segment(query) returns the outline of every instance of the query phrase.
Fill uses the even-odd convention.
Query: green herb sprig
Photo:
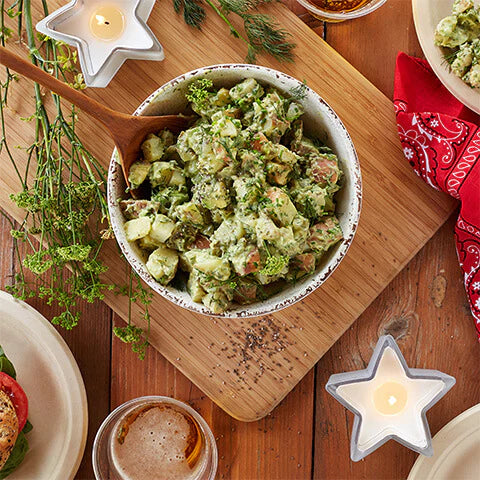
[[[254,13],[259,6],[272,2],[272,0],[204,0],[228,26],[232,35],[241,40],[247,45],[246,62],[255,64],[258,53],[266,53],[281,61],[292,61],[295,45],[291,40],[291,35],[277,24],[269,15]],[[186,24],[200,29],[206,17],[206,12],[202,4],[202,0],[173,0],[174,9],[179,14],[182,10]],[[239,32],[228,18],[232,14],[242,18],[245,35]]]
[[[77,307],[80,299],[90,303],[105,299],[105,292],[114,290],[118,293],[127,295],[131,304],[137,302],[145,306],[145,319],[149,325],[148,307],[150,297],[138,278],[133,289],[132,278],[135,274],[128,267],[127,278],[128,287],[106,284],[101,278],[108,268],[100,259],[106,240],[112,238],[106,198],[106,170],[84,145],[76,132],[78,116],[75,106],[62,107],[59,95],[52,94],[53,114],[46,110],[44,97],[38,84],[32,84],[36,111],[23,121],[34,124],[35,140],[23,150],[26,166],[17,164],[7,140],[6,116],[9,94],[17,77],[7,69],[5,81],[0,86],[0,153],[5,161],[11,162],[23,189],[10,197],[25,214],[18,227],[11,222],[14,247],[18,259],[19,269],[12,285],[6,288],[17,298],[26,299],[38,296],[48,304],[59,307],[61,312],[51,321],[69,330],[78,324],[80,317]],[[31,11],[31,0],[17,1],[7,9],[4,0],[0,0],[1,13],[0,24],[0,42],[4,47],[14,30],[6,26],[8,21],[15,22],[19,42],[26,46],[33,64],[79,89],[85,88],[82,75],[76,69],[76,55],[65,44],[34,33]],[[122,340],[131,344],[133,350],[143,357],[148,343],[148,333],[131,324],[131,314],[127,327],[113,330]],[[48,14],[46,2],[42,2],[45,15]]]
[[[183,14],[185,22],[187,25],[199,28],[202,23],[206,17],[206,13],[203,7],[195,0],[173,0],[174,10],[179,14],[183,9]]]
[[[264,241],[264,245],[267,256],[267,258],[263,267],[259,272],[262,275],[270,276],[274,276],[280,274],[284,268],[288,265],[289,261],[289,255],[272,255],[269,250],[266,243]]]
[[[196,105],[200,106],[207,100],[210,95],[213,95],[210,90],[213,86],[213,80],[202,78],[195,81],[189,85],[188,91],[186,95],[187,100],[192,103]]]
[[[458,48],[456,49],[444,49],[445,52],[442,57],[442,65],[447,65],[450,69],[450,67],[456,58],[458,52]]]
[[[306,99],[307,95],[308,88],[306,79],[304,79],[301,84],[297,86],[290,89],[289,93],[292,100],[301,101]]]

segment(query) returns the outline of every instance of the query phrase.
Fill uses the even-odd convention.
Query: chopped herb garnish
[[[307,94],[307,89],[308,89],[306,80],[304,79],[302,83],[297,86],[289,90],[290,97],[294,100],[300,101],[305,99]]]
[[[208,98],[213,94],[209,91],[213,86],[212,80],[203,78],[193,81],[189,87],[186,96],[187,100],[197,105],[203,105]]]

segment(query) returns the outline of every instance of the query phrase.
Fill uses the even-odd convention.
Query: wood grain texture
[[[384,5],[371,14],[352,21],[326,25],[326,36],[328,43],[389,98],[393,96],[394,75],[397,52],[402,51],[415,56],[423,56],[421,48],[418,42],[411,12],[411,0],[388,0]]]
[[[131,351],[129,347],[115,340],[112,345],[112,363],[115,367],[112,372],[112,388],[111,409],[130,399],[145,395],[167,395],[189,403],[204,417],[212,429],[216,438],[219,455],[218,479],[253,479],[288,478],[289,480],[310,478],[312,466],[311,448],[313,437],[312,413],[313,409],[314,371],[310,371],[304,379],[273,412],[260,421],[247,423],[233,419],[210,400],[207,396],[155,350],[149,350],[144,361],[140,361]],[[122,325],[122,320],[116,315],[115,324]],[[289,444],[287,450],[285,443],[288,439]]]
[[[408,362],[414,365],[417,355],[426,368],[442,368],[457,378],[457,385],[428,415],[433,434],[463,409],[480,401],[478,377],[479,349],[474,337],[472,320],[469,316],[452,238],[452,218],[377,299],[318,363],[316,369],[317,382],[311,370],[274,411],[264,419],[253,423],[242,423],[229,417],[155,350],[150,349],[144,363],[138,361],[125,345],[114,339],[112,343],[112,358],[111,409],[125,400],[141,395],[165,393],[193,403],[207,419],[217,437],[220,461],[218,478],[237,480],[288,480],[296,478],[337,479],[405,479],[417,455],[392,442],[357,465],[349,460],[349,439],[352,417],[330,397],[325,394],[324,385],[330,374],[363,367],[368,360],[384,321],[390,321],[389,332],[397,336],[405,331],[406,319],[410,322],[407,334],[398,340]],[[393,64],[398,49],[414,55],[420,53],[410,15],[410,0],[389,0],[386,5],[367,18],[327,27],[327,41],[337,49],[388,97],[393,90]],[[91,316],[86,318],[75,354],[85,379],[90,402],[90,415],[106,416],[105,397],[109,382],[103,373],[103,365],[111,365],[107,347],[91,354],[85,344],[96,345],[100,338],[111,338],[108,330],[103,335],[96,329],[94,344],[91,335],[103,307],[98,304],[91,307]],[[14,272],[9,236],[10,226],[0,217],[0,264],[1,278]],[[138,81],[135,86],[124,85],[122,102],[112,102],[110,106],[129,111],[150,92]],[[447,281],[441,307],[434,307],[430,295],[443,282]],[[84,367],[91,362],[101,371],[97,380],[95,371],[87,372]],[[87,467],[78,474],[79,479],[93,478]],[[87,448],[82,466],[89,465],[91,451]],[[96,426],[90,422],[89,439],[96,433]],[[294,0],[288,0],[297,13],[301,13]],[[24,113],[32,113],[26,98]],[[161,4],[170,19],[170,6]],[[442,293],[438,290],[434,298],[441,299]],[[322,27],[314,29],[321,35]],[[85,127],[84,135],[92,133]],[[109,138],[104,137],[105,142],[110,146]],[[114,322],[122,324],[118,316]],[[313,475],[312,452],[315,466]]]
[[[480,352],[463,284],[461,272],[456,258],[453,231],[456,218],[455,213],[440,231],[408,265],[321,360],[317,366],[316,427],[314,458],[314,479],[395,479],[406,478],[418,455],[392,440],[357,464],[349,460],[349,446],[353,416],[326,392],[324,387],[331,373],[361,369],[367,366],[378,337],[383,334],[391,334],[396,338],[409,366],[439,370],[454,376],[458,383],[427,415],[433,435],[452,419],[468,408],[480,402],[480,384],[478,380]]]
[[[57,328],[71,350],[78,364],[85,384],[89,409],[88,413],[89,421],[87,442],[84,456],[77,475],[77,479],[91,479],[93,475],[91,460],[91,453],[94,437],[101,423],[109,411],[110,403],[110,393],[109,389],[111,364],[110,366],[111,310],[102,302],[91,304],[81,301],[78,305],[78,311],[82,314],[83,321],[71,331],[67,331],[61,328]],[[12,219],[8,219],[0,213],[0,289],[4,290],[6,286],[12,284],[14,275],[19,271],[16,257],[13,251],[13,243],[10,234]],[[56,309],[48,306],[42,299],[32,299],[27,302],[49,320],[60,312]],[[24,245],[20,245],[22,259],[26,252]]]
[[[325,285],[300,303],[272,316],[255,320],[257,332],[266,327],[268,345],[264,348],[248,349],[248,334],[252,320],[213,320],[176,307],[159,296],[155,296],[151,308],[152,316],[151,343],[208,395],[231,415],[245,421],[256,420],[268,414],[310,369],[443,223],[453,208],[453,201],[429,188],[414,175],[404,158],[397,136],[392,105],[390,101],[288,10],[281,5],[272,5],[271,10],[285,27],[295,32],[297,57],[295,64],[281,65],[268,59],[262,59],[262,63],[281,69],[298,78],[303,78],[332,105],[350,132],[361,162],[364,186],[363,212],[356,239],[346,258]],[[216,32],[224,26],[213,16],[203,31],[184,30],[181,17],[162,16],[156,7],[150,23],[164,43],[167,58],[162,64],[136,61],[134,73],[128,63],[119,73],[109,89],[92,94],[114,109],[119,98],[132,103],[139,103],[138,90],[152,91],[156,82],[162,83],[175,75],[205,64],[239,61],[238,44],[233,38],[221,37]],[[110,266],[105,279],[114,283],[123,276],[124,270],[113,241],[105,250],[104,261]],[[17,213],[6,197],[8,192],[19,189],[8,166],[0,181],[1,196],[8,211]],[[99,137],[80,133],[100,160],[108,161],[109,144]],[[107,302],[121,317],[126,318],[128,310],[127,300],[108,293]],[[12,133],[13,143],[23,144],[28,133],[25,128]],[[209,42],[210,49],[190,48],[199,40]],[[411,220],[411,205],[416,202],[419,207],[414,224]],[[82,128],[98,128],[84,117]],[[180,55],[168,54],[177,51],[181,45],[188,45]],[[17,91],[21,91],[25,80],[20,80]],[[13,125],[16,119],[12,116],[8,121]],[[139,312],[134,310],[135,318],[140,318]],[[25,100],[21,98],[17,110]],[[281,340],[273,342],[278,334]]]

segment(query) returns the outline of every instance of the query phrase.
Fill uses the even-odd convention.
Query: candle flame
[[[103,16],[98,14],[96,15],[95,16],[98,25],[105,24],[106,24],[106,18]]]
[[[398,401],[396,397],[392,395],[391,395],[388,400],[388,403],[392,406]]]

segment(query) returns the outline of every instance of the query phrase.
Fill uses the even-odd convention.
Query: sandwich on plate
[[[33,427],[27,419],[28,415],[28,400],[24,391],[20,385],[16,382],[16,372],[13,365],[6,356],[0,345],[0,480],[5,478],[13,472],[22,462],[29,448],[28,441],[26,435]]]

